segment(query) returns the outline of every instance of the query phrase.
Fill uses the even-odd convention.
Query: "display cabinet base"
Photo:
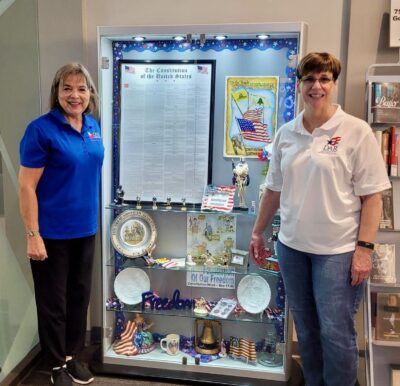
[[[138,379],[160,381],[164,380],[169,382],[182,383],[186,385],[207,385],[226,385],[249,386],[304,386],[304,379],[301,367],[298,362],[292,359],[291,375],[288,381],[283,381],[247,378],[209,373],[200,373],[192,371],[183,371],[169,370],[157,368],[150,368],[135,366],[103,363],[101,359],[101,348],[93,353],[90,363],[90,367],[95,375],[103,375],[121,377],[130,377]]]

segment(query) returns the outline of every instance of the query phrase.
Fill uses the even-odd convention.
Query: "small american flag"
[[[243,118],[244,118],[253,122],[256,121],[260,122],[262,119],[262,114],[263,108],[254,108],[256,109],[248,110],[243,114]]]
[[[126,65],[123,67],[125,68],[125,72],[128,73],[135,74],[135,67],[130,66]]]
[[[208,68],[205,66],[198,65],[197,67],[198,73],[203,74],[208,74]]]
[[[272,142],[269,136],[266,131],[267,125],[261,122],[254,121],[254,122],[247,119],[241,118],[236,118],[240,129],[241,130],[242,138],[248,140],[259,142],[268,143]]]
[[[341,137],[339,136],[335,136],[337,137],[332,137],[331,139],[327,141],[328,143],[328,145],[330,145],[334,146],[338,144],[341,140]]]

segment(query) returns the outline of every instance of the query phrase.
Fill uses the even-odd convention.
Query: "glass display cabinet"
[[[306,26],[302,23],[144,27],[99,27],[98,32],[102,135],[106,150],[102,182],[102,257],[103,303],[102,364],[115,373],[207,381],[220,381],[226,384],[255,384],[269,380],[284,385],[290,377],[291,357],[291,323],[287,310],[283,285],[273,253],[273,241],[269,242],[271,261],[263,269],[253,265],[247,251],[256,214],[263,164],[256,156],[271,142],[278,127],[297,113],[295,66],[304,49]],[[249,166],[249,177],[240,197],[236,194],[227,199],[219,210],[202,210],[205,188],[224,191],[236,183],[233,168],[244,159]]]

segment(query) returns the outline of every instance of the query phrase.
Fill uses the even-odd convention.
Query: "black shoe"
[[[79,384],[87,384],[91,383],[94,379],[94,376],[86,366],[80,362],[76,360],[72,359],[72,360],[67,361],[66,365],[68,374],[74,382],[78,383]]]
[[[66,367],[60,367],[62,368],[52,370],[51,379],[51,383],[56,386],[72,386],[72,382],[68,374]]]

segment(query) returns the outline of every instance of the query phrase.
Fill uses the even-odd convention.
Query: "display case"
[[[105,263],[105,321],[103,342],[105,363],[145,368],[187,372],[228,376],[233,384],[238,383],[233,379],[250,378],[286,381],[290,372],[290,333],[283,285],[279,272],[259,269],[246,260],[242,260],[243,265],[233,264],[207,266],[193,257],[197,264],[189,265],[185,250],[180,256],[170,259],[154,256],[155,264],[150,266],[142,257],[127,258],[116,251],[111,241],[109,245],[111,259]],[[239,212],[227,214],[175,209],[154,211],[151,207],[143,206],[139,212],[134,205],[130,207],[108,209],[118,217],[127,214],[126,219],[143,218],[140,212],[146,212],[154,222],[154,228],[160,237],[179,239],[175,232],[182,231],[186,236],[188,219],[200,218],[198,228],[203,229],[202,219],[213,224],[213,217],[230,227],[227,239],[234,240],[233,231],[238,232],[250,220],[254,220],[254,215]],[[125,337],[139,314],[144,320],[144,324],[153,326],[149,329],[152,336],[150,347],[140,343],[132,328],[128,343]],[[166,341],[171,334],[177,335],[179,340],[176,351],[169,353]],[[224,234],[219,230],[210,237]],[[167,226],[173,222],[173,229]],[[195,246],[201,248],[201,242]]]
[[[291,376],[291,323],[286,305],[282,280],[274,261],[263,270],[254,265],[247,253],[256,213],[263,166],[256,155],[271,141],[278,127],[295,116],[297,111],[295,69],[298,57],[304,50],[306,27],[303,23],[274,23],[268,24],[150,27],[99,27],[99,87],[102,97],[101,116],[105,154],[102,183],[102,248],[103,312],[102,363],[116,373],[238,384],[259,384],[268,380],[285,384]],[[251,171],[238,208],[226,212],[201,209],[205,186],[221,187],[235,185],[234,166],[245,159]],[[236,194],[232,203],[236,208],[240,197]],[[139,35],[146,40],[140,42],[133,40]],[[172,38],[179,35],[184,39],[178,42]],[[266,239],[273,233],[269,228]],[[220,34],[225,40],[215,39]]]
[[[390,385],[391,367],[399,364],[400,352],[400,269],[399,261],[400,241],[400,203],[399,196],[400,178],[397,153],[400,119],[398,114],[400,102],[397,90],[400,86],[400,77],[396,75],[383,75],[394,71],[398,73],[399,64],[377,64],[370,66],[367,73],[366,94],[367,120],[371,126],[380,145],[392,185],[392,189],[383,194],[383,210],[373,260],[373,267],[370,279],[366,288],[364,309],[365,325],[367,385]]]

